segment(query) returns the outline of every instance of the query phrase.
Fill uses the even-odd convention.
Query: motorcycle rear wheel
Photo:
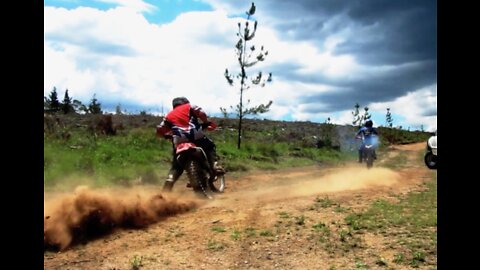
[[[196,193],[200,193],[204,195],[209,198],[212,197],[207,194],[206,189],[207,191],[207,185],[206,179],[207,181],[207,176],[198,161],[194,159],[191,159],[187,164],[186,168],[187,176],[189,180],[191,186]]]

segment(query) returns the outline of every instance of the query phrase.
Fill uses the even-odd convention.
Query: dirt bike
[[[435,132],[435,135],[430,137],[427,142],[427,151],[425,154],[424,159],[426,166],[430,169],[437,169],[437,136]]]
[[[213,169],[208,160],[207,155],[203,148],[191,142],[185,142],[177,145],[176,151],[178,155],[177,158],[182,160],[181,164],[185,164],[184,170],[186,171],[188,182],[187,187],[191,187],[196,193],[200,194],[212,200],[212,193],[220,193],[224,192],[225,186],[225,170],[219,165],[217,160],[213,164]],[[213,130],[217,127],[212,123],[208,126],[202,124],[203,129]]]
[[[376,158],[375,150],[378,143],[378,137],[375,135],[371,135],[372,137],[369,141],[369,143],[365,143],[365,138],[361,137],[356,137],[357,139],[361,139],[362,141],[362,145],[361,150],[362,154],[362,158],[365,162],[367,167],[367,169],[369,169],[373,167],[373,163]]]

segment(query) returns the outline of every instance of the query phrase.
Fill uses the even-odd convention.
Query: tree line
[[[52,113],[63,112],[64,114],[73,113],[98,114],[102,114],[101,103],[97,99],[95,93],[87,106],[80,101],[69,96],[68,89],[66,89],[63,100],[59,101],[56,87],[54,87],[48,96],[44,96],[44,113]]]

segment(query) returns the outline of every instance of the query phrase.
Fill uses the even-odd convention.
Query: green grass
[[[212,227],[211,230],[214,232],[220,233],[225,232],[227,231],[222,227],[214,226],[216,227]]]
[[[241,232],[239,230],[235,229],[234,229],[231,234],[231,236],[230,234],[231,239],[236,241],[240,239],[241,237]]]
[[[391,240],[390,245],[405,250],[405,252],[396,254],[393,262],[400,264],[408,264],[413,267],[417,267],[421,264],[436,260],[431,256],[436,256],[437,234],[436,235],[437,219],[437,185],[436,178],[426,184],[426,191],[409,193],[407,196],[400,198],[399,203],[391,203],[384,200],[377,200],[365,211],[358,213],[353,213],[346,216],[345,221],[354,233],[364,231],[369,231],[382,234]]]
[[[142,260],[143,262],[143,256],[133,255],[135,256],[131,259],[130,264],[131,262],[131,268],[132,270],[136,270],[141,269],[139,268],[143,265]]]
[[[44,138],[44,185],[48,188],[59,184],[66,179],[77,178],[91,179],[90,183],[99,186],[114,184],[124,184],[141,177],[144,183],[156,183],[162,178],[169,166],[170,159],[169,146],[166,142],[156,138],[146,130],[138,129],[130,131],[127,135],[105,136],[96,138],[84,133],[73,134],[68,141],[52,138]]]
[[[171,145],[167,141],[157,138],[152,130],[145,128],[136,128],[126,132],[120,133],[114,136],[94,136],[83,130],[78,131],[72,130],[71,137],[67,140],[51,136],[44,138],[44,185],[46,189],[62,187],[68,188],[83,183],[96,186],[103,186],[115,184],[127,184],[136,179],[141,178],[144,183],[158,184],[162,182],[170,166],[171,154]],[[216,142],[218,155],[228,172],[242,172],[259,169],[264,170],[275,170],[283,168],[310,165],[322,162],[334,164],[348,157],[337,151],[327,149],[299,148],[292,144],[286,143],[270,144],[253,140],[244,142],[242,149],[238,150],[235,141],[231,140],[224,143]]]
[[[207,243],[207,248],[208,250],[212,250],[217,251],[222,250],[227,247],[226,246],[224,243],[209,239]]]
[[[98,131],[94,132],[99,116],[79,115],[56,115],[63,124],[51,130],[47,128],[44,133],[44,189],[69,188],[79,184],[98,186],[121,184],[129,184],[135,179],[142,179],[143,183],[160,184],[168,172],[171,159],[171,143],[155,136],[155,125],[160,122],[160,118],[128,115],[113,119],[113,124],[120,127],[114,136],[101,135]],[[246,119],[241,149],[237,149],[237,131],[226,127],[207,134],[217,144],[217,151],[221,162],[229,173],[240,173],[253,170],[273,170],[319,164],[334,165],[356,158],[356,151],[338,151],[330,147],[316,148],[314,136],[322,138],[319,134],[324,127],[318,124],[309,122],[286,122],[255,120]],[[354,131],[353,127],[343,127],[345,134],[332,140],[335,141],[348,141],[350,137],[344,135]],[[420,139],[420,134],[398,131],[395,136],[407,136],[409,140]],[[224,122],[227,127],[235,126],[235,119],[215,119],[219,123]]]

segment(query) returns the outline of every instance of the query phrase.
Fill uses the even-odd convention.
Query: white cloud
[[[422,125],[425,130],[430,131],[435,131],[437,127],[437,119],[436,115],[437,101],[437,84],[435,84],[424,88],[413,91],[402,97],[400,97],[391,102],[379,103],[372,103],[370,106],[372,110],[384,111],[386,114],[386,108],[390,108],[392,114],[400,115],[405,118],[404,120],[392,119],[395,126],[402,125],[404,129],[410,126],[412,130],[420,129]],[[430,111],[434,111],[433,115],[425,115]]]
[[[164,24],[149,23],[141,13],[151,11],[154,7],[142,1],[106,0],[103,2],[116,3],[121,6],[103,11],[92,8],[81,7],[68,10],[63,8],[45,7],[44,96],[48,94],[55,85],[60,97],[67,87],[71,97],[87,102],[95,92],[101,103],[107,98],[113,101],[126,101],[146,106],[169,109],[171,100],[177,96],[186,96],[194,103],[201,106],[210,114],[219,113],[219,108],[238,104],[239,86],[228,86],[223,74],[226,67],[233,73],[239,72],[235,51],[237,23],[244,20],[240,18],[229,18],[223,8],[213,11],[181,13],[174,21]],[[301,66],[300,73],[314,77],[318,74],[333,78],[352,78],[367,75],[393,67],[367,67],[357,64],[354,58],[348,55],[336,56],[332,53],[336,45],[343,41],[345,33],[339,33],[326,39],[321,52],[312,42],[287,42],[275,31],[260,21],[255,39],[247,45],[264,45],[269,54],[265,60],[247,72],[251,75],[258,70],[268,73],[275,65],[289,63]],[[329,116],[334,123],[344,124],[352,122],[350,111],[333,114],[310,114],[305,111],[305,106],[298,104],[301,97],[331,90],[330,86],[286,81],[273,73],[273,83],[261,88],[254,88],[245,92],[245,101],[251,98],[253,106],[273,100],[271,111],[261,117],[279,120],[284,119],[321,121]],[[387,104],[371,104],[382,109],[387,105],[392,108],[392,112],[404,115],[407,121],[433,126],[434,121],[411,112],[425,107],[417,100],[422,96],[430,106],[436,105],[436,84],[435,93],[426,91],[404,97]]]
[[[173,97],[180,95],[188,96],[194,102],[204,106],[214,113],[218,113],[220,106],[227,107],[238,103],[238,87],[230,87],[222,76],[226,67],[233,72],[239,71],[233,46],[236,41],[235,33],[238,21],[244,21],[240,18],[228,18],[224,11],[202,12],[190,12],[181,14],[171,23],[160,25],[151,24],[140,14],[129,8],[119,7],[103,11],[82,7],[71,10],[61,8],[45,7],[45,95],[56,85],[60,92],[67,88],[72,96],[85,100],[90,98],[95,92],[99,98],[126,99],[145,105],[168,104]],[[269,28],[259,29],[257,35],[258,39],[252,45],[267,44],[266,48],[270,53],[266,61],[258,64],[258,68],[268,73],[268,68],[280,62],[297,62],[305,66],[305,70],[316,70],[320,68],[338,73],[337,63],[341,63],[343,59],[320,54],[315,47],[307,43],[298,43],[294,44],[282,41]],[[274,108],[277,103],[291,103],[292,98],[300,97],[302,93],[323,90],[320,86],[291,85],[274,78],[275,83],[264,88],[254,89],[245,92],[245,99],[252,99],[252,106],[274,100],[272,116],[288,111],[284,108]],[[115,53],[118,48],[124,48],[120,53]]]
[[[150,12],[156,9],[156,7],[141,0],[98,0],[96,1],[107,3],[116,4],[127,8],[132,10],[136,12]]]

